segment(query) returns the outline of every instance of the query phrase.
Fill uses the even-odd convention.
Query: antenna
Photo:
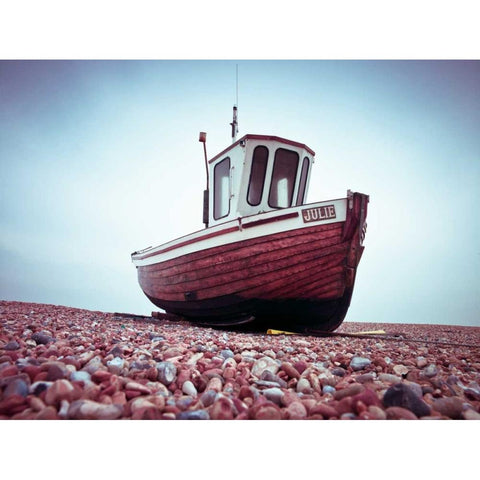
[[[237,118],[238,104],[238,63],[236,66],[236,102],[233,108],[233,120],[230,124],[232,128],[232,143],[236,142],[236,138],[238,133],[238,122]]]
[[[236,104],[238,108],[238,64],[236,64]]]

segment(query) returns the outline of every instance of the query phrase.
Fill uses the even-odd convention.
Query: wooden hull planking
[[[161,262],[137,266],[138,278],[142,290],[154,304],[167,311],[204,324],[223,325],[242,323],[251,319],[271,321],[280,326],[306,330],[310,328],[329,331],[338,327],[346,315],[352,295],[357,266],[363,251],[362,242],[368,196],[355,193],[350,199],[345,220],[334,223],[301,225],[299,228],[224,244],[220,235],[217,246],[177,256]]]

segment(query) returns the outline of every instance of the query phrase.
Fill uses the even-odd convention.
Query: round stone
[[[276,405],[272,403],[267,403],[262,405],[255,409],[254,416],[255,420],[281,420],[282,416],[280,408]]]
[[[229,349],[225,349],[220,352],[220,356],[224,358],[225,359],[232,358],[234,357],[234,353]]]
[[[197,396],[197,392],[198,393],[193,383],[189,380],[188,380],[184,382],[182,386],[182,392],[186,394],[186,395],[195,396],[193,397]]]
[[[213,404],[218,394],[216,391],[212,390],[207,390],[201,395],[200,400],[201,404],[205,407],[208,407]]]
[[[352,370],[357,371],[362,370],[367,367],[371,364],[371,360],[367,358],[363,357],[356,356],[351,359],[350,366]]]
[[[103,367],[102,357],[101,357],[97,355],[90,359],[86,365],[84,366],[84,370],[85,370],[91,374],[93,374],[98,370]]]
[[[116,404],[104,404],[89,400],[81,399],[83,400],[77,400],[70,404],[67,414],[67,418],[81,420],[95,419],[102,420],[114,420],[120,418],[123,413],[123,406]]]
[[[20,349],[20,344],[16,341],[15,340],[8,342],[3,348],[3,349],[8,351],[12,351]]]
[[[298,370],[290,363],[284,361],[281,365],[281,369],[289,376],[287,377],[299,379],[300,378],[300,374]]]
[[[91,376],[89,372],[81,370],[83,371],[75,371],[70,374],[70,380],[73,381],[80,381],[86,383],[90,382],[91,380]]]
[[[26,381],[22,378],[15,378],[9,382],[4,391],[3,397],[6,398],[16,395],[23,397],[27,397],[29,393],[29,386]]]
[[[443,415],[449,417],[453,419],[461,419],[463,410],[463,403],[460,397],[454,396],[450,397],[440,398],[436,399],[432,405],[433,409],[437,411]]]
[[[399,383],[390,387],[385,393],[383,397],[383,405],[386,407],[400,407],[409,410],[414,413],[417,417],[428,416],[431,410],[430,408],[417,393],[417,390],[403,383]]]
[[[292,402],[287,408],[287,412],[290,419],[294,420],[298,420],[305,419],[307,416],[307,412],[306,408],[301,402],[297,401],[296,402]]]
[[[270,401],[278,405],[281,405],[281,401],[284,395],[284,393],[280,388],[274,387],[272,388],[268,388],[262,391],[262,394]]]
[[[269,370],[271,373],[276,374],[280,367],[279,363],[273,359],[267,356],[265,356],[255,361],[252,367],[251,373],[256,377],[260,378],[262,374],[265,370]]]
[[[334,393],[334,398],[337,400],[342,400],[342,399],[347,397],[351,397],[360,393],[364,391],[365,387],[364,386],[360,384],[354,383],[342,389],[338,390]]]
[[[62,400],[72,401],[74,394],[74,388],[72,384],[67,379],[61,379],[57,380],[47,389],[45,397],[45,403],[48,405],[59,405]]]
[[[210,418],[209,413],[205,410],[196,410],[194,411],[184,411],[177,414],[176,417],[179,420],[209,420]]]
[[[209,410],[210,419],[217,420],[231,420],[234,418],[233,405],[231,401],[225,397],[221,397],[213,403]]]
[[[399,376],[403,376],[408,374],[409,370],[405,365],[395,365],[393,368],[394,373]]]
[[[382,382],[394,384],[396,383],[400,383],[402,380],[402,378],[396,375],[384,373],[382,373],[378,376],[378,380]]]
[[[423,377],[424,376],[428,378],[431,378],[437,375],[438,374],[438,370],[435,364],[430,364],[422,370]]]
[[[177,374],[177,367],[171,362],[166,361],[162,362],[158,362],[156,366],[158,371],[158,378],[160,382],[167,386],[172,383],[175,378]]]
[[[334,394],[336,390],[335,387],[334,387],[330,385],[324,385],[322,388],[322,392],[324,395],[327,394]]]
[[[111,360],[107,362],[107,366],[109,371],[115,375],[119,375],[124,367],[125,365],[125,361],[124,359],[117,356]]]
[[[386,409],[386,416],[387,420],[416,420],[417,416],[411,411],[405,408],[400,407],[396,406],[393,406]]]
[[[424,368],[428,363],[425,357],[421,356],[419,356],[416,358],[416,362],[417,368]]]
[[[47,345],[47,344],[55,341],[55,339],[46,333],[44,332],[37,332],[32,335],[31,339],[35,341],[37,345],[44,344],[42,345]]]
[[[312,389],[311,385],[308,379],[303,377],[298,380],[296,388],[297,392],[306,394],[311,393]]]

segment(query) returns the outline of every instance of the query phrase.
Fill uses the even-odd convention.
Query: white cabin
[[[275,136],[257,135],[248,134],[208,161],[208,224],[207,220],[207,208],[204,212],[204,222],[210,227],[239,218],[265,212],[301,205],[305,203],[315,152],[303,144]]]

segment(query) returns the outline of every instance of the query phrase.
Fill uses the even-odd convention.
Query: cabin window
[[[300,178],[299,189],[298,188],[297,200],[296,205],[301,205],[304,203],[305,199],[304,199],[306,187],[306,183],[308,174],[309,166],[309,160],[306,156],[303,160]]]
[[[296,176],[298,167],[299,157],[297,153],[293,151],[280,148],[275,152],[275,155],[272,178],[270,189],[268,202],[270,207],[277,208],[282,208],[291,207]]]
[[[247,200],[250,205],[255,206],[260,204],[262,197],[266,172],[268,157],[268,149],[264,146],[257,146],[254,151],[253,155],[247,196]]]
[[[230,158],[227,157],[217,164],[214,169],[214,219],[219,219],[228,215],[230,210]]]

